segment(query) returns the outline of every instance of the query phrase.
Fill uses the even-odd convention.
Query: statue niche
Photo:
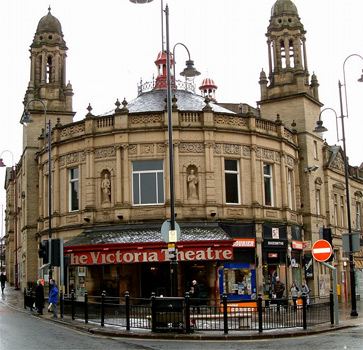
[[[198,190],[199,184],[199,180],[198,175],[194,166],[192,166],[188,168],[187,173],[187,196],[188,200],[193,201],[195,201],[199,199]]]
[[[110,205],[111,201],[111,186],[110,175],[109,171],[103,171],[101,175],[101,200],[102,206],[106,206]]]

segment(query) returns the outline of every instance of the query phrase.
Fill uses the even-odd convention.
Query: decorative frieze
[[[157,149],[157,153],[165,153],[166,151],[166,145],[161,143],[156,145]]]
[[[228,216],[237,217],[241,217],[245,214],[244,213],[243,209],[236,209],[228,208],[227,210],[227,214]]]
[[[338,153],[337,155],[331,164],[331,168],[337,170],[341,172],[344,172],[344,162],[342,157],[341,154]]]
[[[128,150],[129,155],[136,155],[137,153],[137,145],[133,144],[134,145],[129,145]]]
[[[83,133],[84,133],[85,129],[85,126],[83,122],[82,124],[78,124],[63,128],[61,133],[61,137],[73,136],[74,134]]]
[[[214,118],[214,123],[220,125],[226,125],[238,127],[243,126],[247,126],[247,122],[246,119],[240,116],[220,115],[215,115]]]
[[[250,157],[251,153],[251,150],[249,146],[243,146],[243,156]]]
[[[241,146],[236,144],[224,144],[223,146],[223,150],[225,154],[241,155]]]
[[[131,116],[130,121],[131,119],[131,124],[151,124],[162,123],[163,121],[163,115],[159,114],[152,114],[150,115],[141,115]]]
[[[116,151],[114,147],[105,147],[107,148],[103,148],[95,149],[95,158],[98,159],[102,158],[115,157],[116,153]]]
[[[214,147],[214,153],[217,154],[221,154],[221,144],[215,144]]]
[[[154,152],[154,144],[141,144],[141,154],[153,154]]]
[[[290,156],[286,156],[286,163],[289,167],[294,168],[295,164],[295,163],[294,159]]]
[[[180,143],[179,148],[179,152],[182,153],[203,153],[204,151],[204,144],[202,143]]]

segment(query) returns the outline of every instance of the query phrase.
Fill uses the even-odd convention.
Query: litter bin
[[[158,332],[177,331],[182,332],[184,327],[183,326],[184,322],[183,319],[184,302],[184,298],[174,297],[155,297],[153,304],[154,309],[153,318],[152,322],[155,322],[154,330]]]

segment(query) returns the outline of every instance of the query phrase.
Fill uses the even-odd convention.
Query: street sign
[[[313,257],[319,262],[323,262],[329,259],[332,253],[332,248],[329,242],[325,240],[319,240],[314,243],[312,250]]]
[[[161,230],[162,237],[163,239],[166,243],[173,242],[173,243],[177,242],[180,238],[181,230],[180,231],[180,227],[175,221],[175,230],[171,230],[171,222],[170,220],[166,220],[162,225]]]

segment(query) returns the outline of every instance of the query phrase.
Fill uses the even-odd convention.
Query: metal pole
[[[347,208],[348,229],[349,239],[349,252],[350,274],[351,301],[351,311],[350,316],[358,316],[356,309],[356,299],[355,282],[354,259],[352,249],[352,236],[351,221],[350,200],[349,185],[348,162],[346,154],[345,130],[344,125],[344,119],[341,89],[342,85],[340,81],[338,82],[340,103],[342,131],[343,151],[344,157],[345,179],[346,192]]]
[[[14,212],[14,231],[15,257],[15,290],[19,290],[18,261],[18,228],[17,230],[18,224],[17,226],[18,215],[17,190],[16,171],[16,167],[12,168],[13,182],[15,199],[14,200],[15,209]]]
[[[48,125],[48,207],[49,235],[50,245],[49,243],[50,256],[52,256],[52,240],[51,242],[52,236],[52,220],[51,216],[52,210],[52,205],[51,186],[51,182],[52,178],[51,173],[52,169],[51,162],[51,121],[49,118]],[[49,280],[53,279],[52,278],[52,262],[50,259],[49,274]],[[46,121],[46,110],[44,106],[44,117]]]
[[[334,304],[335,323],[337,325],[339,325],[339,311],[338,304],[337,285],[337,273],[336,268],[325,262],[322,262],[323,265],[331,270],[332,270],[333,280],[333,286]]]
[[[1,238],[0,237],[1,241],[1,246],[0,250],[1,248],[0,263],[0,272],[3,272],[3,204],[1,207]]]
[[[167,100],[168,122],[169,161],[170,185],[170,214],[171,230],[175,230],[175,213],[174,190],[174,175],[173,152],[173,137],[172,114],[171,87],[170,57],[170,50],[169,27],[169,9],[167,4],[165,8],[166,32],[166,43],[167,65]],[[170,262],[171,284],[172,296],[177,296],[178,292],[177,267],[178,263],[176,259],[178,258],[176,253]]]

